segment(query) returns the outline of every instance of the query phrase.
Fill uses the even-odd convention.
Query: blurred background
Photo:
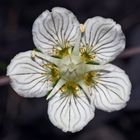
[[[47,140],[51,139],[64,140],[62,139],[69,140],[140,140],[140,0],[38,0],[0,0],[0,140]],[[12,58],[19,52],[29,50],[35,48],[32,38],[32,25],[34,21],[43,11],[47,9],[51,10],[54,6],[59,6],[64,7],[74,12],[74,13],[82,24],[88,17],[101,16],[111,18],[113,18],[117,23],[121,24],[124,33],[126,37],[126,50],[112,63],[114,63],[126,71],[129,76],[133,86],[130,100],[128,103],[127,107],[120,111],[115,112],[111,113],[107,113],[96,109],[95,118],[81,131],[73,134],[71,133],[64,133],[60,130],[53,126],[49,120],[47,114],[47,104],[45,98],[31,99],[19,97],[12,89],[8,83],[8,79],[4,77],[6,73],[6,68]]]

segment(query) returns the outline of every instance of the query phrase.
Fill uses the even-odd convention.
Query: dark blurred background
[[[64,133],[60,130],[53,126],[49,120],[47,114],[47,104],[45,98],[31,99],[19,97],[12,89],[8,83],[1,84],[0,89],[0,140],[47,140],[51,139],[64,140],[112,140],[140,140],[140,70],[140,53],[136,49],[140,50],[140,0],[38,0],[0,0],[0,78],[5,75],[7,66],[12,58],[19,52],[29,50],[35,48],[32,38],[32,25],[37,16],[47,9],[51,10],[54,6],[59,6],[67,8],[75,13],[80,22],[84,22],[87,18],[96,16],[100,16],[112,18],[118,23],[122,25],[122,29],[126,36],[126,50],[130,50],[119,57],[113,62],[127,72],[133,85],[131,97],[128,103],[127,107],[120,111],[115,112],[111,113],[107,113],[96,109],[96,114],[94,119],[81,131],[73,134],[71,133]],[[130,56],[131,52],[135,52]]]

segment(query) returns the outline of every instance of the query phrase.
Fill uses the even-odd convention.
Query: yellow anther
[[[36,54],[35,50],[32,50],[31,55],[31,56],[34,60]]]
[[[83,76],[85,84],[89,86],[92,86],[90,85],[97,83],[94,81],[94,77],[97,77],[97,75],[95,71],[90,71],[92,72],[85,73],[84,78]]]
[[[89,52],[86,51],[81,54],[81,58],[84,62],[88,62],[94,59],[95,57],[95,55],[89,53]]]
[[[67,94],[70,95],[74,94],[77,95],[76,92],[77,94],[78,89],[78,85],[72,81],[67,81],[63,86],[61,89],[62,92]]]
[[[61,58],[65,57],[65,56],[69,55],[69,48],[70,48],[66,43],[64,47],[65,48],[57,48],[53,49],[53,55],[58,57]]]
[[[89,50],[85,47],[81,47],[80,50],[81,55],[81,59],[85,62],[88,62],[94,59],[95,59],[96,56],[95,55],[92,51],[91,53],[90,50]]]
[[[53,68],[53,64],[47,63],[48,64],[43,64],[42,67],[45,68],[49,68],[49,69]]]
[[[80,24],[80,30],[82,33],[85,32],[85,26],[82,24]]]
[[[84,53],[86,51],[86,47],[81,47],[80,50],[81,53]]]
[[[49,80],[53,82],[54,83],[59,79],[60,75],[59,69],[54,65],[50,63],[46,63],[48,64],[43,64],[42,67],[47,70],[45,71],[47,72],[43,73],[43,75],[47,75],[48,76],[49,74]]]
[[[62,58],[70,54],[71,53],[71,49],[72,47],[68,41],[64,42],[61,46],[55,46],[52,50],[51,54],[54,56],[61,58]]]

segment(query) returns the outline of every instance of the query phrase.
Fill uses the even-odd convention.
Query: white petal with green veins
[[[100,17],[95,17],[87,20],[84,25],[85,27],[85,31],[83,35],[82,40],[81,47],[85,48],[88,53],[89,51],[89,55],[93,56],[93,60],[102,64],[109,62],[116,58],[117,55],[124,49],[125,45],[125,37],[121,29],[121,27],[120,25],[115,23],[112,19],[107,19]]]
[[[32,51],[28,51],[26,52],[20,53],[18,54],[12,59],[10,64],[7,69],[7,75],[9,76],[11,80],[11,84],[14,90],[20,95],[26,97],[41,97],[46,95],[48,91],[52,89],[52,83],[50,80],[51,76],[48,68],[43,68],[44,63],[45,64],[47,64],[47,62],[41,59],[36,57],[34,58],[32,58]]]
[[[80,31],[79,27],[79,23],[75,16],[74,17],[73,13],[68,10],[64,8],[61,8],[57,7],[52,9],[52,13],[47,10],[40,15],[36,20],[33,25],[33,31],[32,29],[33,35],[33,39],[36,46],[39,49],[44,53],[45,53],[58,56],[59,58],[64,53],[63,49],[68,48],[74,47],[78,36],[79,36]]]
[[[94,115],[94,106],[91,105],[88,100],[84,93],[83,94],[82,90],[79,90],[77,94],[78,94],[77,96],[73,94],[69,95],[60,91],[49,101],[48,106],[48,114],[51,121],[54,125],[61,129],[65,132],[69,131],[72,132],[80,131],[83,127],[87,125],[88,122],[92,119],[93,119]]]
[[[131,84],[129,79],[127,75],[123,70],[116,66],[111,64],[106,64],[103,70],[98,72],[96,78],[94,76],[94,81],[97,83],[93,85],[92,89],[92,93],[95,94],[95,98],[93,100],[95,104],[96,107],[102,110],[108,111],[109,112],[122,109],[124,106],[125,108],[126,103],[129,99],[131,91]]]

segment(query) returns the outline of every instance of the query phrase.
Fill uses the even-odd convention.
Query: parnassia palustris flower
[[[65,131],[75,132],[81,130],[94,116],[95,107],[102,110],[110,112],[124,108],[129,99],[131,88],[131,84],[129,78],[123,70],[113,64],[109,64],[109,62],[115,59],[118,54],[125,48],[125,38],[120,25],[115,23],[112,19],[108,19],[100,17],[88,18],[84,24],[80,24],[72,12],[64,8],[56,7],[50,12],[47,10],[40,15],[35,21],[33,25],[33,31],[32,29],[34,43],[37,49],[24,52],[18,54],[12,59],[10,64],[7,69],[7,74],[11,80],[11,85],[18,94],[24,97],[41,97],[45,96],[48,101],[48,114],[51,122],[57,127]]]

